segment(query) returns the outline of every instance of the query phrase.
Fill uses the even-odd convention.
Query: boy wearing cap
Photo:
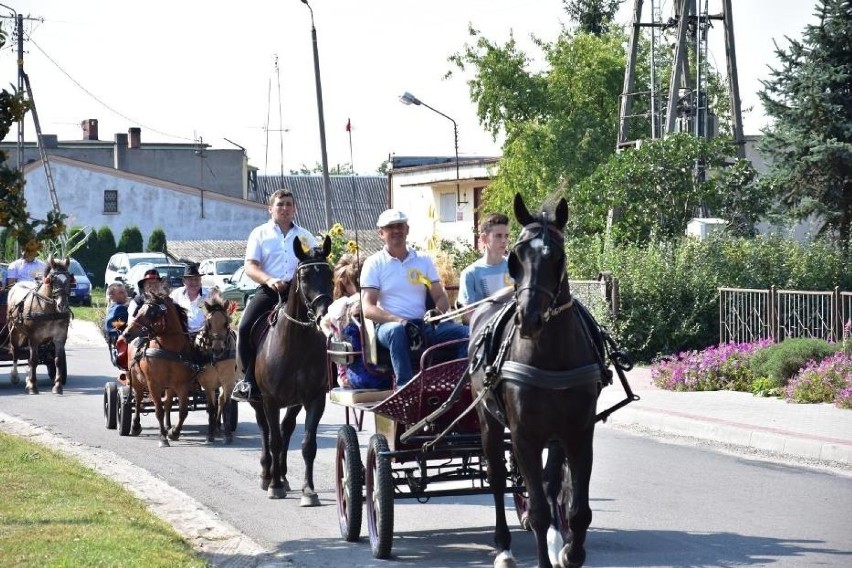
[[[187,313],[187,323],[189,333],[193,336],[203,329],[205,321],[205,315],[202,309],[202,302],[208,295],[208,290],[202,288],[201,283],[201,277],[197,264],[190,264],[185,267],[183,278],[183,286],[171,291],[170,296],[175,303],[185,309]]]
[[[506,215],[499,213],[492,213],[485,216],[479,227],[479,240],[484,252],[483,256],[464,269],[461,274],[458,301],[462,306],[467,305],[480,301],[513,284],[513,280],[510,276],[506,256],[509,232],[509,219]],[[462,317],[466,324],[470,320],[471,313],[467,313]]]
[[[245,258],[245,274],[261,285],[243,312],[238,329],[237,352],[244,378],[235,385],[232,398],[239,401],[258,402],[262,399],[254,377],[254,363],[256,354],[251,342],[251,330],[258,319],[271,310],[281,301],[286,300],[290,284],[299,262],[293,251],[293,240],[299,238],[303,247],[316,247],[317,242],[314,236],[307,230],[295,224],[296,206],[294,197],[290,189],[282,188],[273,193],[269,199],[268,209],[271,217],[269,221],[255,228],[249,235]]]
[[[431,257],[408,247],[406,241],[409,230],[407,215],[398,209],[388,209],[379,216],[377,223],[380,237],[385,244],[382,250],[372,255],[365,260],[360,277],[364,316],[376,322],[376,338],[378,343],[389,349],[397,384],[400,388],[414,376],[411,357],[412,338],[423,337],[427,346],[455,339],[467,339],[468,327],[447,321],[434,326],[423,323],[427,290],[434,302],[437,312],[442,313],[449,309],[449,300]],[[466,357],[467,344],[460,343],[457,357]]]

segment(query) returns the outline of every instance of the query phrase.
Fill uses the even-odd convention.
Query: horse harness
[[[32,288],[27,293],[14,307],[14,321],[19,324],[23,324],[26,320],[37,322],[39,321],[70,320],[72,314],[67,308],[62,311],[55,311],[47,313],[39,313],[33,311],[33,304],[30,302],[29,311],[25,310],[24,305],[30,296],[34,296],[40,300],[56,306],[58,304],[57,298],[70,280],[70,275],[64,271],[55,271],[51,270],[45,277],[47,286],[50,291],[49,295],[44,295],[38,292],[39,287]],[[59,280],[58,285],[54,285],[54,280]]]
[[[279,313],[283,314],[286,319],[295,324],[305,327],[317,326],[316,307],[319,301],[325,298],[332,299],[326,294],[319,294],[313,300],[309,300],[305,295],[304,288],[299,280],[303,270],[310,268],[320,269],[322,267],[330,269],[329,263],[325,260],[312,260],[312,261],[300,263],[296,269],[296,273],[291,281],[296,281],[297,285],[296,290],[299,294],[301,300],[306,307],[308,311],[307,315],[308,319],[304,321],[295,318],[281,309],[282,305],[286,302],[287,296],[281,297],[278,304],[271,312],[268,319],[268,324],[270,327],[276,325]]]

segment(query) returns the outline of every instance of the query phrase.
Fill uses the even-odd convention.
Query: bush
[[[838,352],[818,362],[812,360],[790,380],[785,392],[785,396],[788,400],[799,403],[814,403],[833,402],[841,408],[852,408],[852,358],[842,352]]]
[[[773,387],[784,387],[792,377],[810,361],[819,362],[837,351],[837,346],[822,340],[809,338],[792,338],[769,346],[757,353],[751,360],[751,368],[754,376],[767,379]]]

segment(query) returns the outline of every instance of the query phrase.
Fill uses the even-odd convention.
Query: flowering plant
[[[321,242],[327,234],[331,239],[332,250],[327,260],[333,265],[339,260],[342,255],[348,253],[355,254],[359,248],[355,241],[347,239],[345,235],[345,230],[342,224],[336,222],[328,232],[320,236]]]
[[[852,408],[852,357],[841,351],[819,362],[811,361],[792,378],[785,390],[785,398],[790,401],[800,403],[811,403],[834,402],[836,406],[843,408]]]
[[[731,390],[748,390],[753,374],[749,365],[749,359],[758,350],[771,344],[771,340],[766,339],[751,343],[730,343],[708,348],[702,351],[694,351],[682,352],[659,361],[652,366],[651,373],[653,383],[662,389],[682,391]]]

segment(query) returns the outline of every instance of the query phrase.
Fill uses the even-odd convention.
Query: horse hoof
[[[31,395],[36,395],[40,394],[38,388],[32,387],[27,387],[26,392]]]
[[[137,427],[136,428],[135,426],[131,428],[130,435],[133,436],[138,436],[141,434],[142,430],[141,426]]]
[[[226,445],[230,445],[232,444],[234,440],[233,436],[226,436],[224,440],[224,444]]]
[[[318,495],[315,493],[308,494],[303,494],[300,500],[300,507],[315,507],[320,506],[320,501]]]
[[[63,388],[61,384],[57,384],[53,386],[52,392],[55,394],[63,394]]]
[[[572,555],[570,545],[566,545],[560,552],[560,566],[567,568],[580,568],[584,564],[586,556],[585,548],[581,548]]]
[[[273,487],[269,487],[268,492],[268,499],[282,499],[286,498],[287,492],[282,486],[277,488]]]
[[[162,438],[161,438],[159,442],[159,447],[170,447],[170,445],[168,439]]]
[[[270,485],[271,481],[268,479],[261,479],[261,487],[263,491],[267,491]]]
[[[498,554],[493,564],[494,568],[516,568],[516,563],[511,551],[503,551]]]
[[[177,441],[180,437],[180,433],[175,431],[174,429],[170,430],[167,437],[173,441]]]
[[[290,485],[285,476],[282,480],[282,485],[285,491],[289,491],[288,492],[292,490]]]
[[[19,384],[20,380],[20,377],[17,375],[11,375],[10,378],[11,384],[14,385],[15,385]]]

